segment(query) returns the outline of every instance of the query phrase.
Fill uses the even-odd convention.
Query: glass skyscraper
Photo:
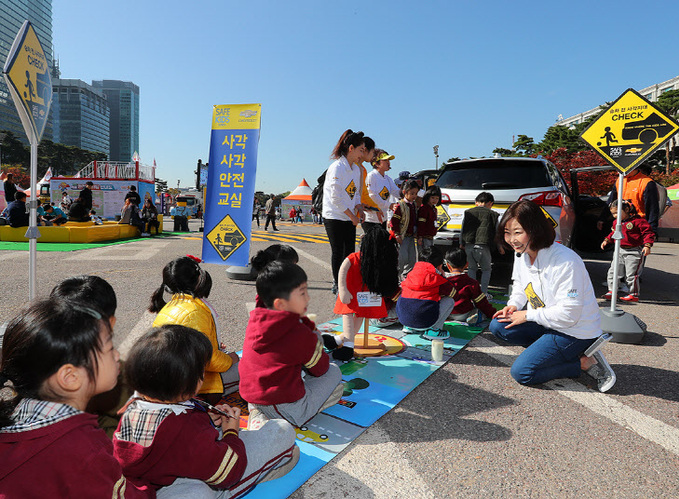
[[[4,67],[9,51],[16,36],[24,21],[29,19],[41,44],[50,69],[53,63],[52,44],[52,0],[0,0],[0,67]],[[4,78],[0,78],[0,131],[5,130],[12,132],[16,137],[27,144],[27,138]],[[44,139],[52,139],[52,122],[51,113],[43,135]]]
[[[52,110],[54,142],[74,146],[91,151],[104,152],[108,157],[110,153],[109,138],[109,124],[110,112],[105,95],[99,90],[80,80],[74,79],[53,79],[53,93]]]
[[[135,151],[139,153],[139,87],[133,83],[116,80],[101,80],[91,82],[94,88],[102,91],[106,95],[110,113],[109,127],[110,133],[110,161],[130,162]]]

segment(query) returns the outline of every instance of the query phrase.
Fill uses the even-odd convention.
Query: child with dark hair
[[[443,327],[455,304],[454,297],[456,292],[452,284],[443,274],[443,255],[436,245],[421,251],[419,260],[406,278],[401,284],[402,291],[395,306],[400,322],[407,328],[415,330],[424,331],[423,337],[430,339],[447,339],[450,335]]]
[[[205,334],[212,344],[212,357],[206,368],[205,379],[199,393],[211,403],[217,403],[224,394],[232,393],[238,389],[238,370],[236,365],[240,358],[235,352],[227,353],[221,350],[218,341],[218,315],[206,300],[211,291],[212,281],[210,274],[199,266],[200,259],[190,256],[184,256],[170,262],[163,268],[163,282],[151,297],[150,312],[159,312],[153,323],[154,328],[167,324],[176,324],[194,328]],[[163,297],[164,292],[172,293],[170,301],[166,303]]]
[[[204,335],[193,329],[177,325],[166,325],[147,332],[131,349],[127,363],[126,376],[135,393],[127,406],[113,440],[116,456],[130,480],[158,490],[158,497],[195,497],[213,488],[223,491],[215,497],[234,497],[247,493],[259,482],[282,476],[295,466],[299,456],[294,429],[282,419],[268,421],[257,431],[239,432],[240,409],[223,404],[215,407],[193,398],[203,382],[205,367],[212,357],[212,345]]]
[[[0,494],[4,497],[153,497],[153,492],[128,482],[114,456],[111,442],[97,425],[95,416],[84,412],[91,397],[114,388],[117,379],[119,355],[113,345],[111,325],[96,308],[61,300],[47,299],[35,301],[8,324],[3,343],[0,383],[11,382],[12,398],[0,400],[0,462],[5,463],[0,469]]]
[[[299,260],[298,254],[294,248],[286,244],[280,244],[276,243],[269,246],[263,250],[258,251],[256,255],[252,257],[250,264],[254,271],[258,274],[269,264],[274,261],[287,262],[297,264]],[[255,300],[255,307],[266,307],[259,295],[256,295]]]
[[[433,239],[436,234],[438,229],[437,222],[438,213],[437,212],[437,207],[440,203],[441,197],[441,191],[438,186],[432,185],[426,191],[423,197],[421,206],[418,211],[418,216],[416,230],[418,241],[418,245],[420,249],[424,249],[433,246]]]
[[[399,273],[403,279],[413,267],[417,259],[417,255],[415,243],[415,235],[417,219],[417,209],[415,203],[419,190],[419,185],[416,180],[411,179],[405,182],[402,189],[403,199],[397,204],[390,222],[390,232],[399,244]]]
[[[76,304],[95,308],[101,312],[104,319],[108,321],[113,331],[116,321],[117,298],[113,287],[104,279],[94,275],[81,275],[68,278],[57,284],[50,293],[50,298],[70,301]],[[98,425],[111,437],[120,419],[117,413],[131,394],[123,378],[124,364],[121,360],[118,381],[114,389],[93,397],[87,407],[88,412],[98,414]]]
[[[617,263],[612,261],[607,275],[608,291],[604,296],[605,299],[612,300],[613,277],[616,264],[619,270],[618,275],[623,278],[629,290],[628,294],[619,299],[628,302],[637,302],[639,298],[639,278],[644,265],[645,258],[650,254],[655,238],[655,234],[649,222],[644,218],[639,216],[633,204],[629,201],[622,200],[621,226],[622,238],[620,244],[620,253]],[[614,218],[612,231],[604,240],[601,245],[602,249],[613,242],[613,237],[617,220],[617,200],[610,205],[610,210]]]
[[[370,229],[361,240],[360,252],[351,253],[343,262],[339,272],[338,295],[333,312],[342,315],[343,326],[341,335],[323,334],[324,346],[332,351],[333,358],[348,362],[354,355],[354,338],[360,329],[364,319],[373,318],[379,319],[388,316],[388,310],[385,301],[399,292],[398,271],[398,252],[394,243],[385,229],[378,225]]]
[[[448,270],[446,277],[453,285],[456,292],[454,296],[455,304],[453,309],[449,317],[450,320],[465,322],[474,313],[475,308],[479,310],[479,316],[476,324],[482,322],[482,315],[485,315],[489,320],[496,313],[496,309],[490,304],[486,295],[482,290],[478,282],[470,277],[464,272],[467,266],[467,255],[463,249],[457,248],[446,253],[445,259]]]
[[[494,196],[488,192],[482,192],[475,198],[475,207],[464,211],[461,232],[461,242],[460,247],[466,251],[469,266],[468,271],[469,277],[476,280],[478,269],[482,269],[480,282],[482,291],[487,294],[490,280],[492,267],[491,246],[495,238],[499,214],[491,209],[494,203]]]
[[[315,331],[315,324],[305,316],[309,300],[307,288],[307,277],[303,269],[295,264],[286,262],[272,262],[258,275],[256,283],[257,292],[267,308],[255,308],[251,313],[245,336],[240,371],[240,394],[247,403],[250,413],[248,428],[255,428],[268,418],[283,417],[295,426],[301,426],[318,413],[338,402],[343,392],[340,369],[335,364],[331,364],[320,337]]]

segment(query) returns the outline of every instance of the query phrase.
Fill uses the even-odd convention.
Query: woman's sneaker
[[[617,378],[614,372],[601,351],[597,351],[592,356],[597,362],[585,372],[597,381],[598,389],[602,393],[607,391],[614,386]]]
[[[450,338],[450,334],[447,330],[443,329],[431,329],[422,334],[422,338],[430,340],[437,339],[446,339]]]

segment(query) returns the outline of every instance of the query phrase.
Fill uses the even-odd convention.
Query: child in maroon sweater
[[[111,324],[99,311],[74,301],[55,297],[37,301],[9,323],[4,338],[0,385],[4,385],[8,378],[16,391],[12,399],[0,401],[0,483],[0,497],[88,497],[129,498],[154,497],[155,493],[149,488],[137,488],[125,478],[120,465],[113,455],[113,446],[103,430],[97,427],[97,416],[84,412],[92,396],[114,389],[117,381],[119,356],[113,345]]]
[[[343,392],[339,367],[329,362],[328,354],[324,352],[321,336],[315,332],[315,324],[305,316],[309,301],[306,272],[296,264],[274,261],[259,273],[256,283],[257,293],[267,308],[257,307],[251,313],[245,336],[242,358],[239,364],[240,382],[240,396],[249,403],[250,418],[254,420],[282,417],[295,426],[301,426],[322,410],[338,402]]]
[[[626,200],[622,200],[621,224],[622,236],[620,247],[620,257],[617,263],[619,271],[618,276],[624,278],[630,292],[619,299],[629,302],[637,302],[639,298],[639,278],[643,265],[645,257],[649,255],[655,239],[655,235],[649,223],[642,217],[638,215],[633,204]],[[609,207],[614,218],[612,230],[602,243],[601,248],[613,242],[613,236],[617,219],[617,200]],[[612,299],[613,277],[616,262],[612,261],[608,274],[608,292],[603,296],[607,299]]]
[[[438,229],[437,222],[438,213],[437,212],[437,207],[440,203],[441,195],[441,191],[439,187],[435,186],[430,186],[423,196],[422,203],[418,211],[418,217],[416,230],[419,248],[424,249],[433,245],[433,239],[436,234]]]
[[[450,316],[451,320],[465,322],[472,314],[476,307],[480,313],[490,319],[497,311],[489,302],[486,295],[482,290],[479,282],[471,278],[464,272],[467,266],[467,256],[464,249],[458,248],[448,252],[445,257],[447,266],[449,272],[445,275],[453,285],[456,291],[454,296],[455,304]],[[481,322],[482,316],[478,316],[477,324]]]
[[[299,450],[295,444],[295,432],[288,423],[280,419],[269,421],[256,431],[239,431],[240,410],[224,404],[214,407],[193,397],[201,387],[205,369],[212,355],[212,346],[209,339],[198,331],[181,325],[169,324],[149,331],[132,347],[126,365],[126,376],[135,393],[126,407],[113,440],[116,457],[130,480],[162,491],[163,497],[197,497],[213,488],[223,491],[215,497],[237,497],[249,491],[259,482],[282,476],[294,467],[299,457]]]

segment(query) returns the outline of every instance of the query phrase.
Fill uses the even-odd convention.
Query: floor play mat
[[[297,442],[301,452],[299,462],[291,472],[281,478],[257,485],[247,496],[255,498],[286,498],[344,449],[367,428],[392,409],[416,387],[443,365],[454,355],[466,346],[484,328],[464,323],[448,322],[445,326],[452,336],[444,341],[443,362],[431,361],[431,342],[422,338],[419,334],[404,332],[400,324],[384,328],[370,326],[370,337],[386,344],[386,354],[374,357],[355,358],[347,362],[334,361],[340,368],[345,386],[344,394],[339,403],[316,416],[305,425],[297,430]],[[236,392],[225,398],[223,402],[241,408],[241,427],[246,428],[248,415],[247,405]],[[317,326],[323,332],[341,333],[343,321],[339,318]],[[508,299],[502,292],[491,292],[493,299],[491,303],[498,309],[502,308]]]

